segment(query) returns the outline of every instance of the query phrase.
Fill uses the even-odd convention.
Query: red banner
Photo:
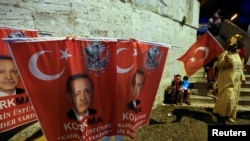
[[[183,62],[186,72],[187,75],[190,76],[192,75],[198,70],[210,61],[215,58],[219,54],[223,51],[223,48],[221,46],[211,34],[212,33],[206,32],[192,45],[191,46],[184,55],[177,59],[178,60]]]
[[[33,108],[27,95],[28,94],[22,93],[24,94],[17,94],[19,95],[1,97],[0,104],[1,121],[0,126],[1,130],[0,133],[7,131],[21,125],[28,123],[32,121],[37,120],[37,118],[34,112]]]
[[[132,40],[92,39],[82,39],[66,40],[59,40],[37,41],[28,42],[22,41],[9,43],[14,58],[19,69],[26,88],[41,124],[47,140],[73,140],[96,141],[104,136],[115,135],[124,135],[135,139],[135,130],[139,127],[148,124],[152,107],[161,77],[168,51],[168,47],[163,45]],[[87,116],[80,115],[80,111],[87,107]],[[85,79],[89,80],[86,83]]]
[[[10,55],[8,49],[6,45],[2,40],[2,38],[25,38],[38,37],[38,32],[37,30],[23,29],[7,27],[0,27],[0,39],[1,37],[0,46],[0,54],[3,55]]]
[[[37,118],[32,105],[29,98],[24,89],[23,84],[18,75],[14,76],[10,74],[16,71],[17,69],[14,64],[14,59],[13,61],[9,58],[10,54],[8,49],[7,44],[2,41],[2,38],[21,38],[34,37],[38,37],[38,32],[35,30],[25,29],[21,29],[6,27],[0,27],[0,36],[1,40],[0,43],[0,62],[1,60],[0,66],[1,72],[0,79],[1,79],[0,88],[0,140],[8,140],[35,122],[37,122]]]

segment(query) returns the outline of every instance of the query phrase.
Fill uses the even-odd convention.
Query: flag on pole
[[[176,60],[178,60],[183,62],[186,73],[189,76],[193,75],[194,73],[210,61],[215,58],[219,54],[223,51],[223,48],[211,34],[212,33],[206,32],[193,44],[190,47],[181,57]]]

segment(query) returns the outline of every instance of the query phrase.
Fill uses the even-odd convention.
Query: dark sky
[[[250,23],[250,0],[207,0],[207,2],[200,6],[200,23],[204,23],[208,21],[208,18],[210,18],[216,10],[218,8],[222,9],[221,10],[221,16],[223,16],[222,20],[223,19],[229,19],[236,13],[238,13],[238,18],[233,21],[233,22],[244,30],[247,31],[248,26]]]

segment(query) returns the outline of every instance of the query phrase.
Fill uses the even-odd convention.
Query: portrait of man
[[[131,88],[133,96],[133,100],[128,103],[128,108],[133,111],[137,111],[137,110],[136,106],[140,104],[140,100],[136,98],[139,96],[139,95],[142,88],[144,84],[145,78],[144,72],[142,70],[138,69],[137,69],[135,73],[133,74],[132,79],[132,86]]]
[[[3,97],[10,96],[14,96],[18,94],[23,94],[25,93],[25,89],[19,88],[17,88],[17,86],[20,80],[19,72],[18,71],[11,56],[1,55],[0,56],[0,98]],[[0,140],[13,140],[21,134],[23,133],[21,132],[28,132],[28,127],[32,127],[36,125],[39,122],[37,121],[33,121],[28,123],[27,123],[20,126],[16,126],[16,127],[10,130],[3,132],[0,133]],[[29,138],[33,138],[42,135],[42,131],[39,129],[37,130],[33,130],[31,133],[29,130],[30,135]],[[22,135],[23,139],[27,138],[29,137],[23,136]],[[5,122],[4,118],[3,120],[3,124]]]
[[[79,121],[81,121],[85,116],[92,115],[96,114],[98,112],[94,109],[91,109],[90,107],[92,100],[94,92],[94,85],[91,79],[85,74],[76,74],[69,77],[66,83],[66,86],[67,96],[70,101],[73,105],[73,107],[67,114],[68,118],[71,119],[76,119]]]
[[[19,73],[12,59],[12,57],[3,55],[0,55],[0,97],[13,95],[17,94],[21,94],[25,92],[25,90],[20,88],[17,88],[17,86],[19,82],[20,78]]]

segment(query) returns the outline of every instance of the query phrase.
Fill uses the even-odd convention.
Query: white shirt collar
[[[89,111],[88,110],[86,114],[85,115],[85,116],[82,116],[77,114],[74,108],[73,109],[73,110],[75,114],[78,121],[81,121],[84,117],[88,115],[89,115]]]
[[[11,94],[0,91],[0,97],[8,96],[12,95],[16,95],[16,88],[12,94]]]

